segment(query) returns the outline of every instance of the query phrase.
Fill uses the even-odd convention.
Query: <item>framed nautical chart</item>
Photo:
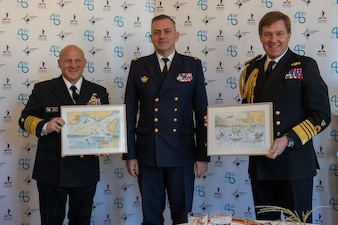
[[[208,106],[208,155],[264,155],[267,153],[271,146],[273,138],[272,115],[272,102],[267,103],[255,103],[236,105]]]
[[[126,140],[126,127],[125,104],[120,104],[118,105],[83,105],[61,106],[61,116],[64,120],[66,124],[62,127],[61,134],[61,152],[62,156],[73,155],[94,155],[105,154],[124,153],[127,151]]]

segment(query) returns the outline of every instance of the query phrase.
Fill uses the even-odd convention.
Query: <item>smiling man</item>
[[[241,93],[244,103],[273,102],[273,134],[274,140],[267,156],[250,156],[249,161],[249,169],[255,206],[264,205],[280,206],[295,211],[300,215],[308,210],[312,209],[313,178],[316,174],[319,167],[313,145],[312,137],[323,131],[329,124],[331,117],[327,86],[320,75],[316,61],[309,57],[297,55],[288,48],[291,35],[291,23],[288,16],[278,11],[273,11],[264,15],[259,24],[259,34],[262,45],[266,53],[262,58],[258,57],[246,62],[246,66],[241,75]],[[263,213],[257,215],[257,219],[280,219],[280,213]]]

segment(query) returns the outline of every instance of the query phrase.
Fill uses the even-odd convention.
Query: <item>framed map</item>
[[[271,146],[273,138],[272,117],[272,103],[255,103],[236,105],[208,106],[208,155],[265,155],[269,150]]]
[[[83,105],[61,106],[61,117],[65,120],[65,124],[62,128],[61,133],[61,152],[62,156],[73,155],[90,155],[105,154],[124,153],[127,151],[126,140],[126,126],[125,107],[124,103],[119,105]]]

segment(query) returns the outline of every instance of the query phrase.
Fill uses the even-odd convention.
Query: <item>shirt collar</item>
[[[83,79],[82,75],[81,77],[74,86],[76,86],[78,94],[79,93],[80,93],[81,86],[82,86]],[[69,90],[71,86],[73,86],[63,75],[62,77],[66,85],[68,90]]]

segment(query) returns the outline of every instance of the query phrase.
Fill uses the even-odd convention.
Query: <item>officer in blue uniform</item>
[[[166,203],[166,192],[168,197],[173,224],[187,223],[187,213],[191,211],[195,176],[198,178],[203,176],[207,170],[207,164],[209,160],[206,149],[206,128],[203,123],[203,118],[207,112],[207,99],[201,63],[199,59],[179,54],[175,50],[175,43],[178,39],[179,35],[175,27],[175,23],[169,16],[161,15],[153,18],[151,26],[151,39],[155,48],[155,53],[132,61],[125,93],[125,100],[127,112],[128,153],[123,155],[123,159],[127,161],[126,165],[129,173],[133,176],[137,176],[142,199],[143,219],[143,225],[162,225],[164,221],[163,214]]]
[[[39,200],[41,220],[41,225],[62,225],[66,214],[66,204],[69,196],[69,208],[68,213],[69,225],[89,225],[91,216],[93,200],[96,189],[96,185],[100,178],[99,163],[99,158],[93,155],[81,156],[69,156],[65,157],[61,155],[61,129],[65,122],[60,116],[60,106],[77,104],[80,105],[108,104],[108,94],[106,88],[88,81],[81,76],[86,63],[82,49],[74,45],[69,45],[62,49],[58,62],[59,67],[62,71],[62,75],[54,79],[41,82],[36,84],[23,111],[19,120],[20,127],[29,133],[38,137],[38,143],[37,150],[33,172],[33,178],[37,181],[37,185],[39,193]],[[71,86],[76,87],[75,93],[71,90]]]
[[[283,207],[295,211],[300,215],[308,210],[312,210],[313,179],[319,166],[314,149],[312,138],[321,132],[329,125],[331,116],[327,86],[321,76],[316,62],[311,58],[295,54],[288,47],[291,34],[291,23],[288,16],[278,11],[274,11],[266,14],[259,23],[259,33],[261,42],[266,53],[263,57],[259,56],[246,63],[246,67],[241,74],[241,93],[244,103],[273,102],[273,134],[274,140],[267,156],[250,156],[249,161],[249,169],[255,206],[270,205]],[[257,219],[280,219],[279,213],[263,213],[257,215]],[[268,65],[270,61],[272,66],[268,70]]]

